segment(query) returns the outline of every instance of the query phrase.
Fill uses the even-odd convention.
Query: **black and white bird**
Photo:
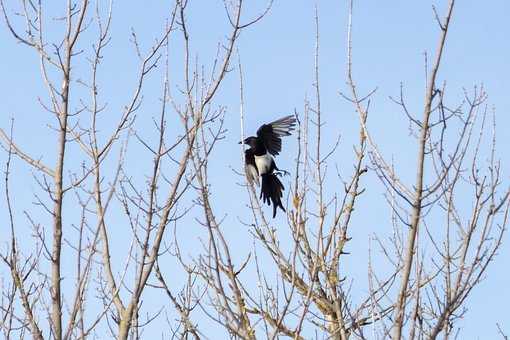
[[[276,215],[277,207],[285,211],[281,201],[283,195],[284,187],[277,175],[282,173],[286,174],[286,171],[278,169],[273,157],[280,153],[282,144],[281,137],[285,136],[289,136],[294,129],[296,122],[295,116],[290,115],[270,123],[262,125],[257,131],[257,136],[251,136],[246,138],[243,142],[250,147],[245,152],[246,175],[249,182],[259,185],[259,176],[261,179],[261,189],[260,198],[269,205],[273,202],[273,219]]]

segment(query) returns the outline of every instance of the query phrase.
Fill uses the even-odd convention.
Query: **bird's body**
[[[259,156],[255,155],[254,157],[257,170],[260,175],[264,175],[265,174],[270,173],[274,170],[275,164],[273,157],[270,154],[266,153],[266,154]]]
[[[278,169],[272,155],[278,155],[281,150],[281,137],[290,135],[295,126],[296,120],[293,116],[287,116],[271,123],[262,125],[257,131],[257,137],[253,136],[246,138],[243,142],[251,147],[245,151],[246,176],[249,182],[259,185],[259,176],[261,179],[261,189],[260,198],[269,205],[273,202],[273,217],[275,217],[277,206],[285,211],[281,201],[283,194],[284,187],[277,175],[281,175],[282,170]]]

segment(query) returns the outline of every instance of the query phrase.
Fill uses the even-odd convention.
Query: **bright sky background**
[[[379,88],[372,99],[369,126],[384,155],[394,159],[397,168],[408,183],[413,183],[416,146],[408,134],[408,123],[398,108],[387,97],[399,95],[400,82],[404,84],[410,109],[421,114],[424,91],[424,52],[434,53],[438,32],[430,1],[395,1],[355,1],[353,24],[354,76],[361,92]],[[242,33],[238,46],[244,72],[245,124],[246,134],[254,133],[259,125],[297,110],[302,113],[305,96],[313,99],[314,17],[314,2],[299,0],[276,0],[271,11],[263,20]],[[462,97],[463,87],[470,91],[475,84],[483,84],[489,96],[488,103],[497,113],[498,154],[502,159],[503,179],[508,182],[509,157],[507,150],[509,137],[510,49],[510,2],[505,0],[483,1],[468,0],[457,2],[438,81],[446,81],[449,97],[452,103]],[[0,33],[0,89],[3,104],[0,113],[0,127],[8,129],[11,117],[15,117],[15,140],[34,155],[41,155],[47,163],[54,164],[54,137],[46,125],[52,121],[38,104],[37,97],[46,98],[35,52],[15,42],[2,22]],[[352,146],[358,138],[357,117],[352,106],[339,96],[339,91],[346,91],[346,46],[348,1],[328,1],[318,1],[320,33],[320,82],[325,129],[324,150],[329,149],[340,133],[342,143],[331,160],[329,173],[333,181],[335,164],[348,176],[353,164]],[[242,179],[231,169],[241,169],[239,116],[239,78],[236,70],[228,74],[214,103],[226,106],[227,138],[219,143],[213,155],[210,171],[213,199],[218,216],[225,216],[224,231],[232,243],[235,256],[242,260],[253,245],[248,231],[238,220],[248,221],[250,215],[246,190],[239,185]],[[143,48],[147,48],[161,32],[169,12],[169,1],[118,1],[114,5],[112,43],[106,50],[100,77],[103,89],[102,100],[108,102],[111,115],[116,117],[131,95],[138,65],[130,40],[131,28],[135,30]],[[487,272],[487,278],[472,294],[467,304],[469,311],[458,325],[463,327],[462,339],[495,339],[497,321],[510,331],[510,318],[507,307],[510,300],[509,250],[507,234],[498,257]],[[376,233],[383,237],[391,232],[388,210],[383,198],[384,189],[372,173],[363,178],[363,185],[369,192],[360,200],[353,228],[348,268],[360,281],[360,294],[366,293],[367,243],[370,235]],[[222,1],[193,1],[188,15],[192,48],[199,61],[209,67],[218,42],[226,37],[228,27]],[[27,209],[40,214],[31,204],[35,187],[29,169],[16,159],[13,182],[16,217],[21,235],[29,235],[28,225],[21,213]],[[161,75],[154,73],[144,90],[144,107],[136,114],[139,133],[151,139],[152,117],[158,116]],[[177,232],[189,247],[190,254],[197,245],[200,227],[191,220]],[[281,168],[292,170],[296,147],[295,137],[284,139],[284,153],[277,160]],[[141,149],[133,140],[129,165],[134,173],[146,173],[149,166],[142,163]],[[123,256],[130,240],[129,234],[120,230],[112,240],[112,253]],[[177,66],[182,60],[181,44],[176,43],[171,46],[171,64]],[[249,9],[245,12],[252,17],[266,6],[260,1],[247,1]],[[7,216],[3,198],[0,202],[0,217],[4,231],[0,234],[7,235]],[[48,22],[49,33],[58,35],[58,22]],[[438,12],[443,14],[447,1],[437,1]],[[67,162],[79,162],[83,156],[69,155]],[[148,328],[145,336],[160,334],[158,329]],[[0,162],[4,166],[6,158],[2,152]],[[182,84],[176,67],[174,76]],[[90,41],[84,40],[84,48],[90,47]],[[285,224],[280,213],[276,221]],[[122,256],[116,265],[121,266],[124,260]],[[4,276],[6,268],[2,265],[0,271]],[[196,208],[192,214],[202,215]],[[82,63],[75,71],[80,74]]]

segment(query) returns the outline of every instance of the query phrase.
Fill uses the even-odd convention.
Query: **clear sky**
[[[434,19],[431,1],[355,1],[353,23],[354,75],[362,93],[379,88],[372,99],[369,126],[385,157],[392,158],[405,181],[413,184],[416,146],[408,134],[408,123],[399,108],[387,98],[398,95],[401,82],[405,87],[410,109],[421,114],[424,94],[424,52],[433,55],[439,31]],[[242,33],[237,46],[244,70],[245,122],[246,133],[254,133],[259,125],[295,111],[303,112],[304,98],[313,96],[314,26],[314,1],[277,0],[265,18]],[[457,1],[438,82],[446,81],[449,97],[453,103],[462,97],[464,88],[470,90],[476,84],[483,84],[489,96],[488,104],[496,110],[498,156],[502,158],[503,180],[509,182],[508,173],[510,158],[508,153],[510,94],[510,2],[503,0],[483,1]],[[0,111],[0,127],[7,129],[13,116],[15,120],[15,137],[17,142],[35,155],[41,155],[46,162],[53,164],[54,137],[47,125],[53,121],[38,103],[39,96],[47,101],[35,52],[15,41],[2,23],[0,30],[0,91],[3,105]],[[339,96],[339,91],[346,91],[346,49],[348,1],[317,1],[320,28],[320,80],[325,137],[322,143],[327,150],[340,134],[341,144],[331,160],[330,175],[334,178],[334,164],[347,174],[353,163],[352,146],[358,138],[357,116],[351,105]],[[100,75],[102,101],[108,102],[108,112],[115,118],[131,96],[138,63],[130,40],[132,28],[146,49],[161,33],[170,11],[168,1],[117,1],[113,6],[112,41],[106,52]],[[237,257],[244,258],[253,244],[248,232],[238,221],[250,218],[247,192],[238,184],[243,180],[231,169],[241,169],[239,142],[239,77],[236,71],[228,74],[214,102],[226,107],[226,138],[217,145],[210,167],[211,191],[218,216],[226,216],[224,227],[228,239],[239,241],[232,244]],[[498,256],[486,274],[487,279],[474,291],[467,303],[469,310],[458,324],[463,328],[463,339],[492,339],[496,337],[496,321],[510,329],[510,318],[507,307],[510,300],[510,276],[507,267],[510,256],[507,235]],[[371,172],[362,182],[370,193],[362,198],[355,222],[348,266],[353,276],[360,279],[361,295],[366,288],[367,240],[375,233],[384,237],[391,233],[391,226],[383,196],[384,187]],[[225,38],[228,26],[221,1],[191,1],[189,21],[192,50],[199,63],[210,69],[218,41]],[[42,213],[32,205],[32,193],[37,190],[29,169],[18,161],[13,165],[17,175],[13,179],[15,209],[21,235],[30,235],[22,212],[28,209],[37,215]],[[158,116],[161,74],[154,73],[144,90],[144,105],[137,115],[137,130],[148,139],[154,138],[152,118]],[[128,165],[141,184],[151,164],[144,165],[140,160],[149,159],[133,141]],[[189,224],[177,233],[190,248],[199,243],[200,227],[190,219]],[[286,138],[283,146],[289,151],[278,158],[279,166],[291,170],[296,151],[296,139]],[[172,86],[174,92],[181,83],[178,65],[182,60],[181,46],[177,43],[170,46],[173,71],[170,77],[179,80]],[[120,229],[112,244],[112,253],[124,256],[131,237]],[[249,1],[247,15],[252,15],[265,8],[263,2]],[[50,35],[60,36],[59,22],[50,21],[47,28]],[[5,205],[2,198],[0,206],[0,219],[5,230],[7,219]],[[57,2],[51,2],[49,11],[61,16]],[[436,1],[439,14],[444,12],[446,1]],[[80,162],[83,156],[69,155],[67,162]],[[85,65],[84,58],[75,70],[78,75]],[[147,329],[147,334],[158,335],[159,329]],[[0,161],[2,168],[7,157],[1,152]],[[85,39],[82,48],[89,48],[91,43]],[[0,272],[4,276],[6,268],[2,265]],[[276,221],[284,221],[280,214]],[[120,267],[123,259],[115,264]]]

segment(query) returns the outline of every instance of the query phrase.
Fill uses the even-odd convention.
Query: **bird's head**
[[[256,148],[257,138],[252,136],[253,137],[248,137],[243,141],[239,142],[239,144],[245,144],[249,146],[249,147]]]

